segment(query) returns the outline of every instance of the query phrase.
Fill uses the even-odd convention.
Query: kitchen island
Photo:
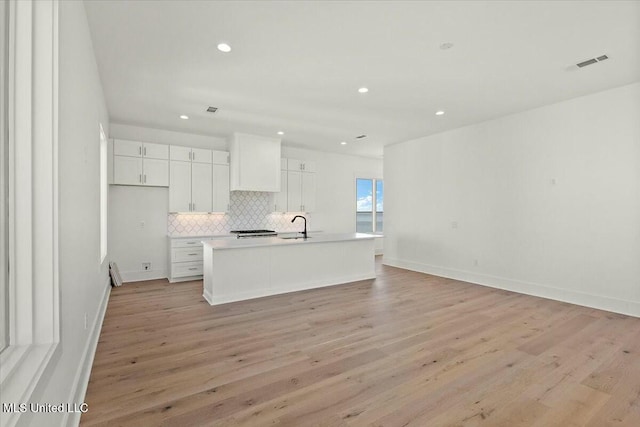
[[[204,284],[203,296],[211,305],[215,305],[272,295],[375,278],[375,257],[374,242],[375,236],[361,233],[329,234],[319,233],[306,238],[276,237],[212,240],[203,240]]]

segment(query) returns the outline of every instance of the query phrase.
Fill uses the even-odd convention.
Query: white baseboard
[[[151,280],[159,279],[163,279],[168,277],[167,270],[164,269],[160,270],[147,270],[137,271],[121,272],[121,276],[124,283],[131,282]]]
[[[630,301],[599,295],[584,293],[541,284],[511,279],[474,272],[454,269],[415,262],[390,258],[385,256],[383,260],[383,264],[391,266],[472,283],[480,285],[565,302],[637,317],[640,317],[640,301]]]
[[[79,405],[84,402],[93,362],[109,298],[111,289],[111,281],[108,277],[103,287],[105,288],[96,316],[93,321],[91,331],[83,352],[82,358],[75,376],[70,396],[67,402],[71,402]],[[79,425],[81,413],[77,412],[70,413],[66,412],[61,425],[71,427],[75,427]]]

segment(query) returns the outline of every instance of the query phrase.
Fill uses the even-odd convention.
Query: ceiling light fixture
[[[180,119],[187,120],[190,118],[186,115],[180,115],[180,117],[179,115]]]
[[[217,49],[222,52],[227,53],[231,51],[231,48],[229,44],[225,43],[220,43],[217,45]]]
[[[284,132],[282,131],[278,131],[277,134],[280,135],[284,135]]]
[[[358,89],[358,92],[361,93],[366,93],[370,90],[369,89],[365,87],[362,87]]]
[[[444,115],[445,113],[444,111],[440,110],[439,112],[438,110],[435,114],[438,116]]]
[[[342,145],[347,145],[347,142],[343,141],[339,143]]]

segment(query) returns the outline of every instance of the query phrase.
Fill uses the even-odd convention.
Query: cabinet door
[[[121,156],[142,157],[142,144],[141,142],[125,140],[114,139],[114,155]]]
[[[179,161],[171,161],[170,166],[169,204],[169,212],[190,212],[191,203],[191,163]]]
[[[292,212],[302,212],[302,173],[297,171],[288,171],[287,178],[287,211]]]
[[[228,165],[229,163],[229,152],[223,151],[216,151],[214,150],[212,154],[214,164],[219,164]]]
[[[316,174],[303,172],[302,175],[302,192],[301,192],[303,211],[306,212],[314,212],[316,205]]]
[[[302,164],[302,171],[304,172],[308,172],[312,173],[316,172],[316,162],[314,161],[304,161]]]
[[[281,170],[281,192],[275,193],[274,198],[274,212],[286,212],[288,208],[287,202],[288,196],[288,172],[285,170]]]
[[[288,170],[288,159],[286,158],[281,158],[280,169],[285,171]]]
[[[208,163],[208,164],[212,163],[212,151],[207,149],[192,148],[192,158],[191,158],[193,162],[204,163]]]
[[[171,145],[170,148],[170,160],[184,161],[188,162],[191,161],[191,147],[186,147]]]
[[[149,143],[143,143],[143,157],[153,159],[158,159],[169,160],[169,145]]]
[[[229,210],[230,194],[229,165],[217,164],[213,164],[213,212],[225,212]]]
[[[143,164],[143,184],[149,186],[162,186],[166,187],[169,186],[169,160],[148,159],[144,159]]]
[[[122,156],[114,156],[113,173],[113,183],[123,185],[143,185],[142,166],[142,158]]]
[[[212,211],[212,165],[203,163],[192,163],[191,168],[191,189],[192,211],[201,212],[208,212]]]
[[[303,162],[301,160],[288,158],[290,159],[287,159],[287,170],[292,171],[301,171]]]

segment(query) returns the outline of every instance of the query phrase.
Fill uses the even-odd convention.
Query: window
[[[383,233],[383,211],[384,189],[383,180],[379,179],[361,178],[356,178],[356,232],[369,233]]]
[[[108,206],[108,182],[107,175],[108,161],[107,163],[108,155],[107,138],[102,127],[101,123],[99,127],[100,135],[100,263],[103,263],[107,255],[107,228]]]

